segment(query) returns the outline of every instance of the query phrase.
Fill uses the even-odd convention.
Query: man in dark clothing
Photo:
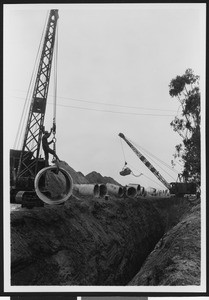
[[[48,141],[48,137],[49,138],[52,132],[52,128],[50,132],[46,131],[44,131],[44,134],[42,138],[42,147],[44,151],[45,159],[45,165],[48,166],[49,166],[49,161],[48,163],[49,157],[49,153],[53,155],[58,161],[59,159],[57,155],[54,150],[50,149],[49,146],[53,141],[52,139],[49,143]]]

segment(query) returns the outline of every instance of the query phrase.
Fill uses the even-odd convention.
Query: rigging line
[[[152,161],[156,164],[165,172],[173,179],[175,178],[167,172],[158,164],[156,162],[154,159],[154,158],[159,162],[169,169],[169,170],[175,172],[173,173],[178,174],[178,171],[169,166],[168,164],[161,160],[157,157],[152,154],[148,151],[147,152],[144,148],[144,152],[145,152],[147,156],[149,156]]]
[[[148,156],[151,161],[152,161],[162,170],[170,177],[174,180],[176,179],[172,176],[159,165],[159,164],[154,161],[152,157],[148,154],[145,155]],[[134,144],[132,141],[131,142]]]
[[[131,170],[131,174],[136,177],[140,177],[140,176],[144,174],[142,173],[141,173],[138,175],[134,174]]]
[[[46,14],[44,29],[43,28],[41,38],[40,40],[38,50],[36,55],[35,62],[32,72],[32,75],[29,84],[26,97],[24,106],[19,124],[17,133],[15,141],[14,147],[19,147],[20,145],[20,139],[22,138],[23,132],[23,128],[25,124],[26,120],[26,113],[29,109],[30,100],[29,97],[33,98],[32,97],[32,83],[36,82],[35,81],[35,71],[36,73],[38,68],[37,63],[39,55],[40,57],[40,52],[41,46],[43,43],[43,39],[46,28],[48,16],[49,13]],[[22,142],[21,149],[23,146],[24,141],[22,139]],[[27,104],[27,109],[26,107]]]
[[[154,165],[155,164],[163,171],[171,178],[174,180],[176,179],[172,176],[164,169],[155,161],[153,159],[149,154],[146,154],[153,163],[154,161]]]
[[[18,129],[17,131],[15,140],[14,145],[14,149],[19,146],[21,136],[22,136],[23,127],[25,119],[26,113],[27,109],[28,111],[29,101],[29,96],[31,83],[32,83],[33,75],[32,76],[32,77],[31,77],[27,93],[24,104],[20,120],[19,121]],[[33,74],[34,74],[34,68],[32,73]]]
[[[142,149],[146,154],[147,152],[147,155],[149,155],[154,158],[158,161],[160,162],[165,166],[171,170],[176,173],[178,173],[178,171],[173,168],[166,163],[162,160],[156,156],[154,155],[150,152],[141,146],[133,142],[131,143],[135,144],[138,148]]]
[[[146,175],[144,173],[143,176],[144,176],[156,184],[162,188],[162,187],[164,188],[166,187],[162,185],[155,181]]]
[[[137,172],[138,172],[140,171],[131,164],[129,162],[128,165],[129,166],[131,167],[131,173],[133,176],[138,177],[145,174],[141,173],[139,173],[141,174],[136,176],[132,171],[133,170],[135,170]]]
[[[147,155],[150,155],[154,158],[153,160],[155,162],[156,164],[155,160],[154,160],[155,159],[165,166],[166,167],[171,171],[175,173],[176,174],[180,173],[175,169],[170,166],[166,163],[154,155],[152,154],[148,151],[147,150]],[[174,179],[174,178],[161,167],[161,169],[165,171],[170,177]],[[145,148],[144,151],[146,152]]]
[[[128,164],[131,168],[132,169],[133,169],[138,172],[138,169],[131,164],[129,162]]]
[[[29,105],[29,98],[31,91],[32,84],[34,81],[34,75],[37,69],[37,63],[40,52],[41,45],[43,40],[44,33],[44,29],[42,32],[42,35],[39,44],[38,50],[36,55],[35,62],[34,67],[33,65],[32,75],[30,79],[29,85],[26,96],[23,109],[19,123],[17,132],[14,144],[14,149],[20,145],[20,139],[22,136],[23,128],[26,116],[26,112],[28,111]],[[47,18],[46,18],[44,27],[46,27],[46,22]]]
[[[58,24],[57,22],[56,33],[56,42],[55,47],[54,64],[54,106],[53,110],[54,108],[53,115],[53,123],[56,123],[56,113],[57,97],[57,68],[58,52]]]
[[[131,168],[132,169],[136,170],[135,171],[139,172],[139,170],[134,167],[134,166],[129,163],[128,164]],[[149,177],[145,175],[143,174],[145,173],[142,173],[143,175],[151,180],[156,183],[158,182],[156,182]],[[175,180],[173,177],[172,178]],[[158,185],[160,185],[159,183]],[[154,175],[154,174],[153,173],[153,175]]]
[[[120,137],[120,141],[123,154],[124,160],[126,162],[125,154],[123,146],[121,139]]]

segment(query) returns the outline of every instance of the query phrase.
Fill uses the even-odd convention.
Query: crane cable
[[[142,173],[141,173],[137,175],[132,172],[134,171],[131,171],[131,174],[135,177],[140,177],[140,176],[144,174]]]
[[[56,141],[57,141],[55,136],[56,134],[56,116],[57,98],[57,69],[58,51],[58,23],[57,21],[56,34],[55,45],[54,62],[54,94],[53,111],[53,128],[52,126],[53,134],[53,149],[55,152],[56,154]]]
[[[30,97],[32,97],[32,86],[35,81],[35,73],[37,72],[38,66],[38,59],[40,56],[40,52],[41,46],[43,43],[43,39],[46,27],[47,21],[47,15],[45,19],[45,24],[43,29],[42,32],[41,38],[39,44],[38,50],[36,55],[35,62],[30,80],[29,85],[26,96],[22,112],[18,127],[18,128],[14,144],[14,149],[18,148],[20,145],[20,141],[22,137],[24,124],[26,121],[26,114],[28,110],[29,112]],[[22,145],[23,143],[25,141],[22,141]]]
[[[146,153],[147,153],[147,154],[154,162],[154,158],[165,166],[166,167],[172,171],[176,173],[178,173],[178,171],[173,168],[162,160],[158,158],[158,157],[154,155],[150,152],[141,146],[137,145],[136,143],[134,144],[138,146],[137,147],[141,149]],[[152,156],[153,158],[151,158]]]
[[[150,177],[146,175],[143,173],[141,173],[140,176],[143,175],[145,177],[156,184],[162,188],[165,188],[163,184],[162,186],[162,183],[160,183],[154,180]],[[136,168],[134,168],[134,166],[130,164],[129,164],[132,168],[132,169],[136,170]],[[138,177],[139,177],[139,176],[135,176]]]
[[[136,149],[138,147],[142,149],[146,152],[146,156],[148,156],[150,160],[151,159],[156,164],[168,175],[173,179],[175,180],[173,176],[172,176],[167,172],[158,164],[152,159],[155,157],[155,159],[164,164],[164,166],[168,167],[169,169],[169,167],[166,163],[159,159],[155,156],[153,155],[149,152],[143,148],[138,146],[137,144],[137,147],[135,142],[134,144],[134,142],[130,140],[133,145],[135,144]],[[130,172],[133,176],[138,177],[142,175],[142,173],[137,176],[138,175],[135,175],[130,169]],[[127,164],[127,163],[125,159],[125,164],[123,168],[124,169]],[[124,154],[124,151],[123,146],[122,146],[123,152]],[[122,144],[122,143],[121,141],[121,146]]]
[[[127,163],[126,162],[125,153],[121,139],[120,137],[120,141],[122,150],[125,163],[126,166]]]
[[[161,169],[170,177],[174,180],[176,179],[162,167],[154,160],[154,158],[159,162],[163,164],[164,166],[168,168],[174,172],[175,172],[179,173],[174,169],[173,169],[167,164],[163,161],[157,157],[155,156],[147,150],[137,144],[132,141],[131,141],[134,146],[135,143],[135,146],[141,149],[142,153],[144,151],[149,158],[151,160]],[[144,150],[142,151],[142,148]]]
[[[128,172],[131,172],[129,173],[136,177],[139,177],[144,174],[142,173],[141,173],[138,175],[134,174],[132,170],[130,168],[126,167],[127,165],[126,158],[125,157],[125,153],[123,145],[121,138],[120,137],[120,141],[123,154],[124,160],[125,161],[124,166],[122,170],[122,171],[126,169],[127,169]]]

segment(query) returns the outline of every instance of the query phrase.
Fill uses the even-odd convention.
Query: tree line
[[[170,124],[174,131],[178,133],[182,139],[182,142],[175,147],[174,160],[171,161],[174,166],[177,160],[182,163],[183,167],[182,173],[180,174],[183,179],[188,182],[195,181],[200,186],[200,173],[201,169],[200,158],[200,120],[201,122],[200,113],[200,92],[199,83],[200,77],[197,75],[195,75],[192,69],[187,69],[182,76],[176,76],[176,78],[172,79],[169,85],[169,92],[170,96],[178,100],[180,104],[180,109],[178,114]]]

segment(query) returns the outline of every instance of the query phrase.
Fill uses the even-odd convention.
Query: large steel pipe
[[[137,192],[137,196],[140,196],[141,194],[141,188],[140,184],[137,184],[131,183],[127,185],[130,187],[131,187],[131,186],[135,188]]]
[[[74,186],[74,190],[78,192],[79,194],[84,195],[90,195],[96,197],[98,197],[100,192],[99,185],[97,184],[75,184]]]
[[[122,197],[124,195],[124,191],[122,187],[114,184],[107,183],[106,185],[107,189],[107,190],[109,193],[114,195],[118,197]]]
[[[135,187],[131,186],[126,186],[125,189],[126,196],[131,197],[135,197],[137,195],[137,191]]]
[[[100,197],[104,197],[107,193],[107,188],[105,184],[99,184],[99,195]]]
[[[64,202],[69,199],[69,198],[72,194],[73,182],[72,178],[68,172],[62,168],[58,168],[57,166],[50,166],[40,170],[37,174],[34,181],[35,191],[38,197],[44,202],[48,204],[52,204],[56,205]]]

